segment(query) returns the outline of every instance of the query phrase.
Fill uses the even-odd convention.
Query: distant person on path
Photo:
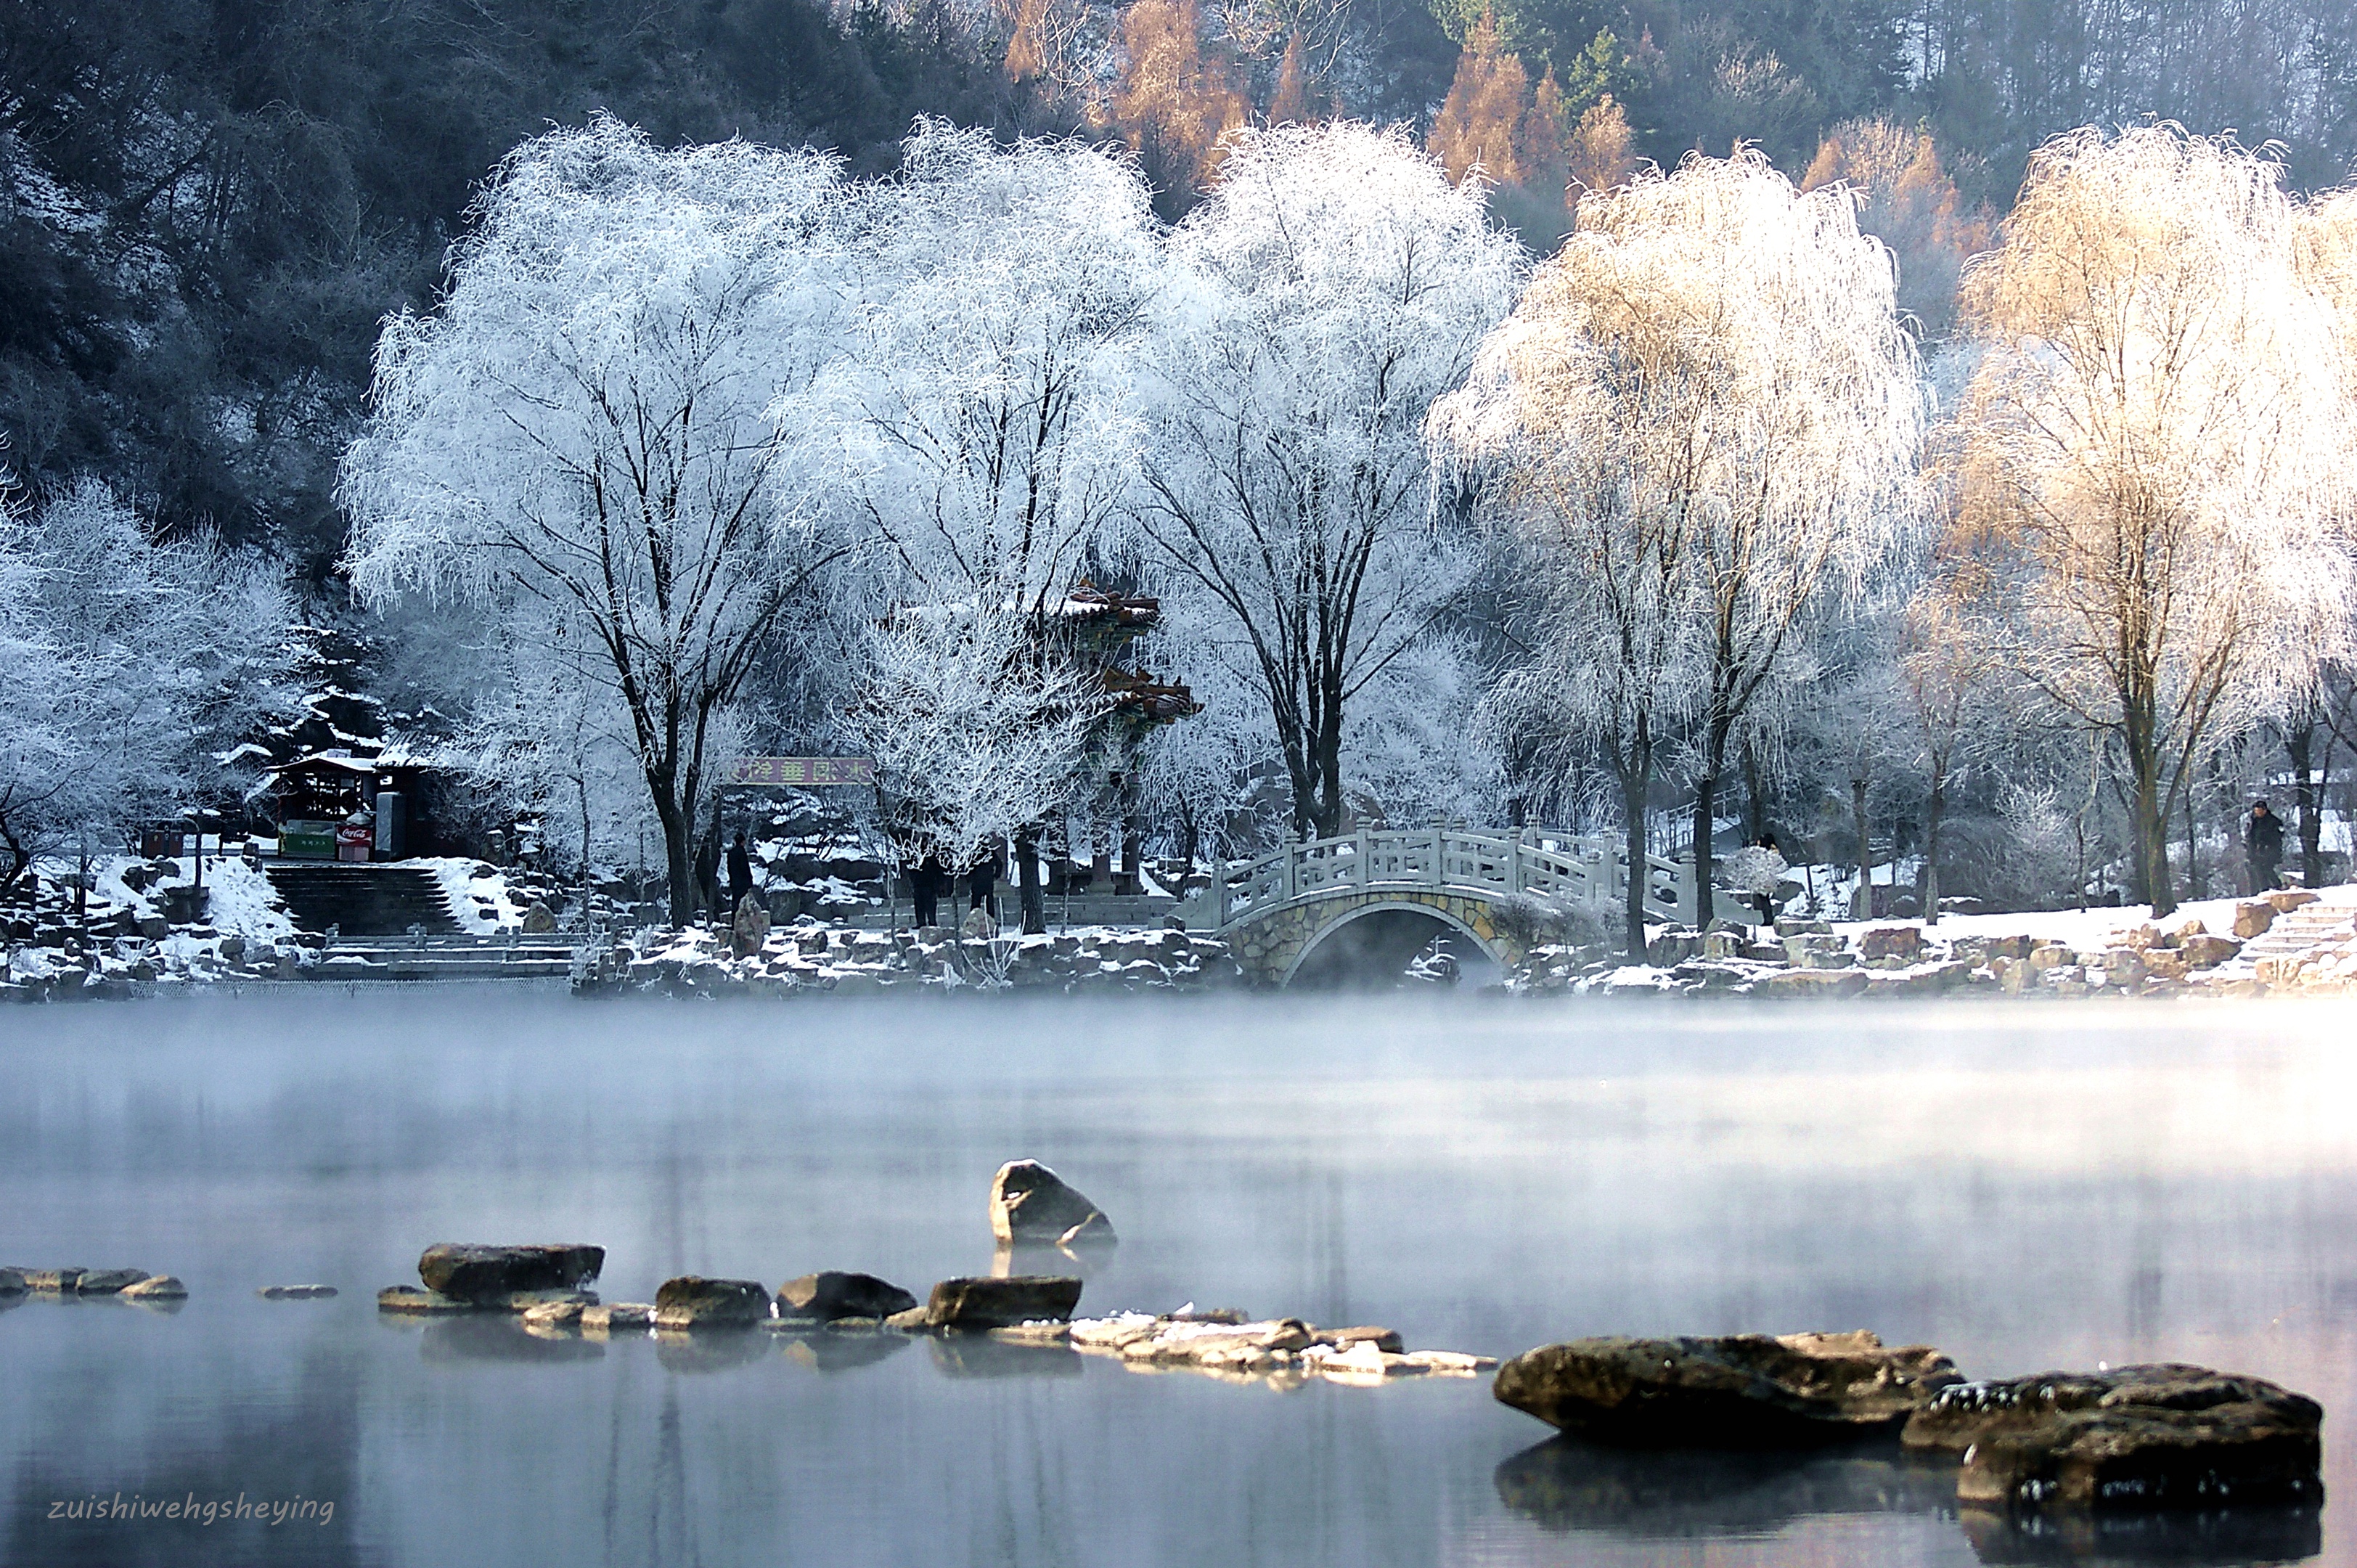
[[[717,914],[719,904],[718,875],[721,857],[719,832],[716,824],[701,842],[694,865],[694,875],[697,896],[709,918]]]
[[[2245,848],[2253,897],[2276,888],[2283,845],[2282,824],[2265,800],[2253,805],[2245,831]]]
[[[1775,918],[1775,895],[1789,864],[1782,855],[1772,832],[1764,832],[1752,843],[1728,856],[1724,869],[1727,886],[1742,894],[1745,901],[1759,912],[1761,925],[1772,925]]]
[[[998,857],[996,849],[985,850],[973,865],[969,874],[969,886],[972,909],[989,909],[995,916],[996,910],[993,896],[998,870]]]
[[[729,890],[728,908],[732,915],[742,908],[745,898],[754,891],[754,886],[746,833],[741,828],[736,834],[727,854],[727,868]]]
[[[919,929],[938,927],[940,897],[947,878],[947,868],[937,850],[929,848],[910,869],[910,884],[914,905],[914,921]]]

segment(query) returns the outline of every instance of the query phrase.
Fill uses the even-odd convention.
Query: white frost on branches
[[[1244,649],[1290,779],[1297,832],[1337,831],[1353,779],[1347,748],[1356,705],[1371,703],[1395,663],[1431,648],[1440,617],[1474,572],[1479,553],[1463,530],[1433,510],[1422,426],[1433,401],[1460,381],[1481,338],[1511,306],[1523,269],[1518,246],[1489,227],[1478,186],[1458,188],[1402,134],[1340,121],[1313,129],[1285,127],[1232,137],[1217,186],[1171,238],[1177,278],[1157,324],[1153,437],[1138,519],[1168,595],[1205,599]]]
[[[1509,709],[1555,725],[1558,763],[1598,746],[1620,779],[1634,856],[1650,779],[1663,746],[1682,741],[1690,758],[1701,824],[1743,727],[1815,675],[1813,645],[1910,528],[1921,410],[1916,354],[1896,315],[1889,252],[1858,229],[1853,195],[1837,188],[1802,194],[1754,151],[1724,160],[1692,156],[1672,176],[1652,173],[1581,203],[1578,231],[1537,274],[1512,317],[1486,342],[1467,386],[1435,411],[1435,441],[1487,481],[1527,565],[1532,657],[1500,693]],[[1698,827],[1699,880],[1708,886],[1708,832]]]

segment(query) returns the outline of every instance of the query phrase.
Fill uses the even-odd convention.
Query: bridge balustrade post
[[[1297,863],[1303,852],[1303,846],[1299,842],[1288,841],[1286,846],[1282,884],[1284,899],[1288,902],[1297,895]]]
[[[1436,887],[1445,886],[1445,827],[1437,824],[1432,832],[1430,858],[1427,869],[1427,880]]]
[[[1356,886],[1362,889],[1370,886],[1372,878],[1370,870],[1371,835],[1362,825],[1355,831],[1353,858],[1355,863],[1352,875]]]

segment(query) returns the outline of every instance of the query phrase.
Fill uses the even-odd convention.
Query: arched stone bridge
[[[1336,984],[1352,978],[1394,977],[1437,938],[1445,937],[1504,967],[1523,959],[1542,906],[1560,909],[1587,905],[1610,922],[1624,905],[1629,876],[1625,849],[1616,837],[1525,830],[1520,833],[1439,829],[1380,829],[1292,844],[1258,861],[1225,863],[1211,886],[1189,897],[1190,925],[1220,933],[1253,983],[1267,986]],[[1645,875],[1660,918],[1691,920],[1695,908],[1692,862],[1648,856]]]

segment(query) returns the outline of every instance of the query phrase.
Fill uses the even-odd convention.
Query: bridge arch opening
[[[1464,922],[1429,906],[1412,903],[1385,903],[1356,908],[1319,931],[1295,961],[1283,981],[1284,988],[1298,990],[1383,990],[1401,983],[1417,959],[1453,966],[1460,983],[1479,984],[1493,977],[1500,967],[1494,955]]]

